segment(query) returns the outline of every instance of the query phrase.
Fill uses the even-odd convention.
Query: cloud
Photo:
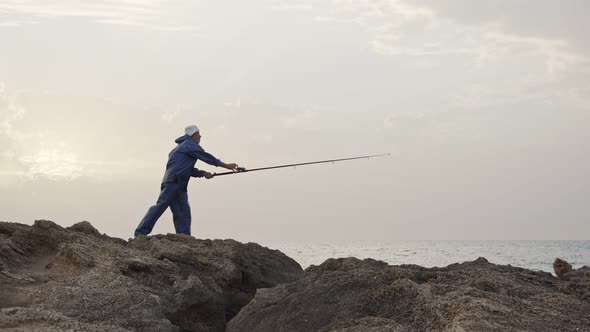
[[[439,15],[433,9],[400,1],[367,2],[363,1],[337,1],[335,15],[347,15],[349,22],[357,24],[370,35],[369,45],[378,53],[384,55],[417,57],[463,56],[480,65],[482,61],[505,60],[509,57],[523,57],[540,60],[545,64],[547,75],[559,75],[575,66],[588,63],[588,57],[571,48],[567,42],[559,39],[523,36],[505,30],[501,24],[488,23],[477,25],[464,25]]]
[[[590,61],[588,54],[568,41],[582,27],[589,24],[575,19],[579,14],[574,8],[582,9],[590,7],[582,1],[574,1],[569,5],[546,1],[522,1],[516,4],[512,1],[502,0],[484,4],[474,4],[470,1],[394,0],[368,1],[362,0],[336,0],[329,2],[308,1],[296,3],[300,5],[315,5],[313,14],[317,21],[328,23],[343,23],[354,24],[366,33],[368,46],[377,54],[414,59],[417,64],[423,63],[423,58],[430,58],[445,63],[449,63],[458,58],[474,68],[480,68],[491,64],[524,62],[542,64],[536,71],[542,75],[542,79],[558,79],[573,71],[589,71]],[[523,20],[530,8],[539,9],[547,19],[545,22],[529,19]],[[555,29],[549,22],[560,22],[570,27],[560,34],[551,34]]]
[[[313,9],[313,5],[311,3],[301,2],[297,3],[293,1],[275,1],[275,3],[270,7],[274,10],[281,11],[295,10],[304,11],[308,11]]]
[[[225,102],[223,105],[227,107],[234,108],[241,108],[241,100],[239,97],[237,100],[232,102],[232,101]]]
[[[507,56],[516,54],[520,56],[533,58],[538,57],[544,62],[546,75],[547,79],[554,79],[569,72],[581,70],[585,71],[589,70],[590,59],[587,55],[577,52],[570,47],[568,43],[562,40],[555,40],[536,37],[531,37],[521,36],[503,32],[492,31],[485,34],[485,40],[488,42],[487,47],[489,53]]]
[[[411,4],[429,7],[439,15],[463,25],[479,25],[493,23],[502,26],[504,30],[520,36],[535,37],[541,37],[545,39],[564,40],[578,48],[583,47],[588,51],[589,43],[586,33],[590,28],[590,22],[584,18],[590,7],[589,3],[584,0],[570,0],[566,2],[559,2],[548,0],[498,0],[481,2],[448,0],[407,0]],[[529,15],[533,9],[535,15]]]
[[[383,122],[383,128],[388,129],[396,127],[399,122],[406,121],[420,121],[425,118],[425,114],[421,112],[400,112],[396,113],[390,114],[386,116]]]
[[[70,147],[65,144],[60,144],[62,145],[49,147],[45,146],[33,154],[20,157],[19,160],[24,167],[23,169],[13,173],[18,176],[21,180],[28,181],[34,181],[44,179],[63,182],[70,182],[82,178],[97,180],[111,180],[115,178],[128,178],[129,174],[140,171],[144,171],[150,168],[143,165],[143,161],[131,159],[116,161],[91,160],[83,159]]]
[[[4,83],[0,83],[0,186],[10,186],[27,182],[36,182],[46,179],[54,181],[69,182],[83,178],[94,181],[106,181],[118,179],[136,179],[150,176],[151,172],[160,174],[161,165],[144,156],[152,153],[153,145],[146,144],[144,151],[139,151],[137,141],[146,139],[145,132],[154,132],[158,117],[154,115],[150,121],[143,108],[135,110],[129,105],[112,103],[103,98],[80,98],[65,94],[36,92],[32,90],[16,92],[11,92]],[[141,128],[136,125],[139,113],[144,117]]]
[[[32,155],[23,156],[19,160],[27,169],[19,174],[29,180],[33,180],[42,177],[52,180],[74,180],[86,174],[85,169],[76,155],[65,147],[59,147],[57,148],[43,149]]]
[[[76,155],[64,147],[42,147],[31,153],[30,146],[37,146],[30,141],[43,142],[43,133],[34,134],[25,132],[16,128],[16,124],[25,118],[25,108],[17,102],[17,95],[8,93],[5,84],[0,81],[0,138],[3,151],[0,155],[0,160],[4,166],[3,173],[31,180],[42,176],[54,180],[64,179],[73,180],[83,175],[84,168],[80,164]]]
[[[586,90],[590,85],[587,78],[590,73],[590,57],[587,52],[568,41],[567,33],[557,34],[546,33],[551,28],[536,21],[530,23],[528,28],[515,28],[513,13],[525,10],[508,1],[500,1],[506,4],[505,8],[493,5],[482,5],[484,9],[491,6],[495,10],[486,11],[467,1],[442,1],[443,4],[428,0],[386,0],[382,1],[336,0],[314,12],[317,21],[327,24],[354,24],[365,33],[367,46],[377,54],[413,63],[416,69],[437,67],[457,73],[457,77],[449,76],[451,81],[461,78],[463,86],[451,94],[452,105],[463,107],[480,107],[527,100],[574,103],[574,98],[585,98],[574,91]],[[463,11],[458,20],[453,10],[444,10],[447,6]],[[545,12],[549,13],[548,7],[563,6],[544,3],[540,5]],[[575,13],[568,9],[560,16],[575,17]],[[477,20],[467,20],[471,13],[481,18]],[[561,13],[553,12],[554,17]],[[567,20],[562,17],[557,21]],[[564,100],[569,95],[570,101]],[[557,100],[550,100],[549,95]]]
[[[168,123],[171,123],[177,118],[181,111],[180,108],[177,108],[177,109],[173,111],[169,111],[162,114],[162,120]]]
[[[22,20],[23,21],[18,20],[14,20],[10,21],[11,20],[7,21],[0,22],[0,27],[10,27],[14,28],[19,27],[26,25],[38,24],[40,22],[36,21],[32,21]]]
[[[5,84],[2,82],[0,82],[0,135],[5,136],[10,139],[14,138],[16,134],[13,127],[15,122],[20,120],[24,117],[25,113],[25,109],[23,107],[16,103],[16,96],[9,94],[6,90]]]
[[[291,112],[291,114],[282,117],[282,122],[285,128],[298,128],[305,127],[314,120],[317,114],[317,107],[308,107],[301,110],[295,110]]]
[[[16,124],[24,118],[25,114],[25,108],[18,104],[16,100],[16,96],[7,92],[4,82],[0,82],[0,150],[2,151],[0,154],[0,162],[4,169],[14,164],[17,156],[20,150],[20,147],[18,143],[23,134],[15,128]]]
[[[197,31],[198,27],[193,24],[189,23],[185,13],[191,2],[177,2],[172,4],[159,0],[127,0],[119,1],[107,0],[97,1],[85,0],[73,2],[67,1],[45,1],[35,0],[29,1],[7,0],[0,4],[0,26],[9,26],[16,27],[28,24],[43,22],[55,17],[80,17],[87,18],[97,23],[114,25],[139,27],[162,31]]]

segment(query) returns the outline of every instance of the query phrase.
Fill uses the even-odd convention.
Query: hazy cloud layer
[[[38,24],[55,18],[72,17],[79,17],[88,18],[98,23],[142,27],[158,30],[169,31],[195,31],[199,29],[196,25],[192,25],[186,16],[182,14],[183,9],[189,9],[190,2],[183,1],[171,3],[159,0],[126,0],[120,1],[104,0],[100,1],[88,0],[72,2],[54,1],[39,1],[31,0],[27,1],[13,0],[8,0],[0,4],[0,24],[14,27],[29,24]]]
[[[527,23],[514,24],[518,17],[530,17],[535,15],[524,15],[516,17],[515,13],[521,13],[525,10],[540,10],[547,15],[558,7],[566,7],[565,12],[573,14],[572,8],[581,6],[579,2],[560,4],[545,2],[519,1],[515,2],[493,1],[484,4],[455,1],[432,2],[428,1],[335,1],[322,12],[317,13],[319,21],[354,24],[367,33],[368,44],[375,52],[400,59],[404,58],[419,67],[435,68],[445,66],[467,75],[472,81],[466,83],[464,99],[472,106],[476,98],[469,97],[477,88],[485,94],[499,95],[501,100],[512,98],[535,98],[540,92],[555,94],[557,88],[561,96],[577,94],[580,81],[587,88],[589,83],[583,78],[590,74],[590,58],[587,51],[575,40],[576,36],[565,34],[545,34],[552,27],[551,20],[538,29],[534,28],[542,23],[532,20],[530,29],[521,28]],[[480,20],[468,20],[469,15],[483,18]],[[583,98],[584,94],[579,94],[572,99]],[[563,16],[553,15],[559,16],[558,21],[564,21]]]
[[[0,4],[0,42],[3,46],[0,83],[0,177],[3,218],[27,223],[36,218],[52,218],[66,225],[87,218],[109,233],[126,237],[156,198],[167,155],[185,126],[194,122],[202,129],[204,148],[223,160],[249,167],[391,152],[388,158],[194,181],[190,188],[197,234],[207,237],[234,237],[244,239],[380,239],[579,238],[590,231],[587,221],[590,180],[586,172],[590,164],[590,56],[584,15],[590,8],[585,1],[462,1],[398,0],[270,1],[247,2],[85,1],[6,1]],[[165,215],[156,231],[172,231],[169,213]],[[213,171],[219,170],[200,163],[196,166]]]

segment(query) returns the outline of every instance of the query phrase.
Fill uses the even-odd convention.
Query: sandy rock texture
[[[303,276],[303,271],[298,263],[278,251],[265,248],[253,243],[244,244],[231,240],[199,240],[189,236],[171,234],[137,238],[128,242],[103,235],[88,222],[84,221],[66,229],[48,220],[37,220],[33,226],[0,222],[0,330],[15,331],[224,331],[227,323],[253,298],[258,288],[267,288],[299,279]]]
[[[441,268],[425,268],[413,265],[392,266],[377,260],[351,258],[329,259],[320,265],[302,270],[298,263],[281,253],[253,243],[244,244],[231,240],[200,240],[184,235],[143,236],[127,241],[103,235],[88,222],[81,222],[66,229],[48,220],[38,220],[33,226],[0,222],[0,331],[239,331],[337,331],[341,332],[384,331],[590,331],[590,267],[574,269],[565,261],[556,258],[554,265],[556,276],[548,273],[489,263],[485,258]]]
[[[305,270],[305,277],[294,282],[258,291],[254,298],[228,325],[227,331],[338,331],[342,332],[363,331],[581,331],[590,331],[590,268],[586,267],[571,271],[558,278],[549,273],[492,264],[482,257],[470,262],[455,264],[442,268],[427,268],[411,265],[391,266],[383,262],[367,259],[346,258],[342,259],[330,259],[318,266],[311,266]]]

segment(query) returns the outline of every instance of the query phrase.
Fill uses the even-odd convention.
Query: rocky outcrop
[[[553,264],[554,271],[555,273],[558,277],[562,277],[567,274],[573,271],[572,265],[570,264],[566,261],[559,258],[556,258]]]
[[[330,259],[318,266],[306,268],[305,277],[294,282],[267,289],[259,290],[254,298],[228,325],[227,331],[456,331],[590,331],[590,268],[586,267],[569,273],[563,278],[557,278],[548,273],[492,264],[483,258],[442,268],[426,268],[411,265],[391,266],[383,262],[367,259],[346,258],[342,259]]]
[[[575,270],[565,261],[555,260],[556,277],[548,273],[492,264],[483,258],[442,268],[425,268],[413,265],[392,266],[372,259],[330,259],[318,266],[312,266],[303,271],[297,263],[280,252],[251,243],[244,244],[231,240],[199,240],[189,236],[175,234],[137,237],[129,242],[102,234],[86,221],[65,229],[50,221],[38,220],[33,226],[0,222],[0,330],[7,331],[246,331],[510,331],[590,331],[590,267]]]
[[[590,267],[585,266],[575,270],[568,270],[568,272],[560,275],[557,285],[558,288],[561,293],[570,294],[583,299],[588,303],[590,303]],[[586,329],[590,332],[590,327]],[[568,265],[570,264],[566,262]]]
[[[298,263],[278,251],[265,248],[253,243],[244,244],[231,240],[199,240],[189,236],[172,234],[137,238],[128,242],[101,234],[87,221],[65,229],[50,221],[39,220],[33,226],[0,222],[0,330],[21,331],[121,331],[125,330],[152,331],[224,331],[227,322],[237,314],[241,308],[253,298],[258,288],[266,288],[300,279],[304,273]]]

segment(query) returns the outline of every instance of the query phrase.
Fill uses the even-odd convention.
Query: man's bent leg
[[[181,191],[175,200],[171,202],[170,207],[173,215],[173,219],[175,228],[177,234],[184,234],[191,235],[191,213],[190,206],[188,200],[188,196],[187,192]]]
[[[170,205],[178,196],[180,192],[179,187],[176,183],[166,183],[161,185],[161,191],[158,199],[156,205],[150,207],[146,214],[140,223],[135,231],[135,236],[142,234],[147,235],[151,232],[156,222]]]

